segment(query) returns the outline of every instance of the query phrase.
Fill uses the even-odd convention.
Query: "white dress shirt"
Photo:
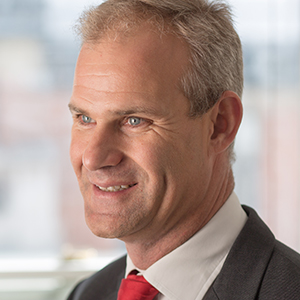
[[[247,219],[247,215],[243,210],[235,193],[232,193],[225,203],[208,223],[190,239],[167,255],[163,257],[152,265],[146,270],[140,270],[134,266],[129,256],[127,258],[126,276],[133,270],[138,270],[145,278],[150,283],[160,292],[155,298],[157,300],[198,300],[202,299],[218,275],[231,248],[234,242],[244,225]]]

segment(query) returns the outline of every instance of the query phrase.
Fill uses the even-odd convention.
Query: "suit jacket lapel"
[[[87,300],[117,300],[117,296],[120,284],[121,284],[121,280],[124,278],[126,262],[126,258],[125,256],[118,260],[119,261],[114,262],[112,267],[107,269],[107,271],[102,273],[102,277],[99,281],[99,285],[98,287],[99,291],[103,291],[101,292]]]
[[[126,256],[125,256],[112,263],[86,280],[80,283],[73,291],[67,300],[117,300],[117,296],[120,284],[123,277],[124,277],[126,264]]]
[[[105,294],[98,296],[97,299],[102,300],[117,300],[118,291],[121,283],[121,281],[124,277],[125,272],[126,271],[122,270],[117,274],[115,274],[115,277],[114,282],[109,282],[108,280],[105,282],[103,282],[103,286],[106,286],[106,290],[105,288],[100,289],[106,292],[105,293]],[[91,300],[95,300],[94,296]]]
[[[243,229],[239,235],[228,255],[228,256],[220,273],[204,298],[205,300],[228,299],[234,300],[247,299],[247,300],[256,299],[256,295],[259,289],[263,275],[270,259],[275,243],[275,238],[268,228],[258,216],[255,211],[250,208],[243,206],[244,209],[248,215],[248,219]]]

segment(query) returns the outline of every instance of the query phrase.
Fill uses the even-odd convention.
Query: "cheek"
[[[168,158],[168,154],[171,150],[167,144],[162,143],[158,140],[153,139],[149,141],[148,140],[141,142],[134,145],[134,149],[136,149],[133,154],[138,164],[143,166],[150,171],[156,172],[164,168],[167,163]]]
[[[80,172],[82,164],[82,156],[84,152],[84,144],[78,141],[80,140],[76,135],[72,134],[72,137],[70,147],[70,157],[72,165],[77,176],[78,176],[78,172]]]
[[[145,188],[151,195],[155,195],[156,199],[158,202],[169,193],[173,190],[174,181],[176,176],[174,170],[177,164],[176,159],[177,155],[175,153],[172,143],[168,142],[163,142],[160,140],[156,140],[149,143],[142,148],[143,150],[139,151],[139,154],[135,156],[137,164],[142,168],[147,175],[145,183]]]

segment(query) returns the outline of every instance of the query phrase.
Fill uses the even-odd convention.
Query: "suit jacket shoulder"
[[[79,283],[75,288],[68,298],[68,300],[113,300],[117,299],[117,295],[120,284],[123,277],[124,277],[126,264],[126,256],[124,256],[110,264],[100,271],[96,273],[87,279]]]
[[[263,278],[261,286],[259,293],[259,299],[300,299],[300,261],[299,254],[295,252],[283,244],[278,241],[277,240],[269,263]]]
[[[285,300],[283,299],[294,300],[300,300],[300,255],[288,247],[277,241],[270,230],[258,216],[254,210],[244,205],[244,209],[248,215],[248,219],[243,229],[231,249],[220,273],[214,283],[205,296],[204,300],[223,299],[239,300],[243,299],[248,300],[254,299],[267,300]]]

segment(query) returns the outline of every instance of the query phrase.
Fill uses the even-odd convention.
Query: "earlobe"
[[[221,96],[219,100],[211,110],[211,119],[213,123],[213,131],[211,137],[211,144],[213,147],[215,153],[219,153],[226,150],[234,140],[240,125],[242,119],[243,111],[242,104],[240,99],[238,95],[233,92],[229,91],[225,91]]]

